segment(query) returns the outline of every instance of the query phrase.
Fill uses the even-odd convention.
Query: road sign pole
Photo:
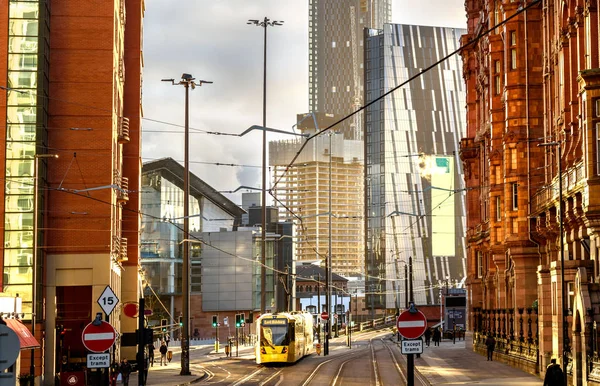
[[[407,386],[414,386],[414,354],[407,354]]]
[[[137,362],[138,374],[138,385],[142,386],[145,385],[145,368],[144,347],[145,339],[144,328],[145,300],[144,298],[140,298],[139,301],[138,324],[138,345]]]

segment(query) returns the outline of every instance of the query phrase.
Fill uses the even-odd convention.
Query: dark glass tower
[[[363,97],[363,28],[382,29],[384,23],[390,22],[391,14],[391,0],[309,0],[309,112],[330,113],[340,117],[346,116],[364,104]],[[357,114],[336,129],[344,132],[345,139],[362,139],[362,118]]]

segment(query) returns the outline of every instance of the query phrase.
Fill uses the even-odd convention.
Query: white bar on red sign
[[[86,333],[88,334],[84,334],[84,339],[85,341],[104,340],[110,340],[114,338],[114,333]]]
[[[398,328],[406,328],[417,327],[421,327],[425,326],[425,321],[421,320],[417,321],[402,321],[398,322]]]

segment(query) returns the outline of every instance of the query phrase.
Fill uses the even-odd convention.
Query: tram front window
[[[276,346],[284,346],[289,344],[288,328],[284,325],[280,326],[267,326],[269,327],[261,326],[261,346],[267,346],[271,347]]]

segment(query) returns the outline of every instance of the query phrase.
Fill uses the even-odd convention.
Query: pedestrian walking
[[[564,374],[560,366],[556,363],[556,359],[551,359],[551,363],[547,367],[545,376],[543,386],[563,386],[565,383]]]
[[[150,365],[152,368],[154,361],[154,354],[155,348],[154,343],[151,343],[148,347],[149,357]]]
[[[487,359],[488,361],[492,361],[494,351],[496,342],[493,336],[491,335],[489,335],[486,340],[485,343],[485,344],[487,348]]]
[[[433,338],[434,346],[439,346],[441,339],[441,332],[439,328],[435,328],[433,332]]]
[[[168,349],[165,342],[163,340],[159,349],[161,356],[160,363],[161,361],[161,366],[165,365],[167,365],[167,360],[166,356]]]
[[[171,339],[169,334],[166,334],[165,339],[166,345],[168,348]]]
[[[427,347],[431,346],[430,345],[430,342],[432,334],[432,333],[430,328],[427,328],[424,334],[425,336],[425,342]]]
[[[122,377],[122,381],[124,386],[128,386],[130,374],[132,371],[132,367],[130,363],[129,363],[127,359],[123,359],[121,363],[119,371],[120,371]]]

